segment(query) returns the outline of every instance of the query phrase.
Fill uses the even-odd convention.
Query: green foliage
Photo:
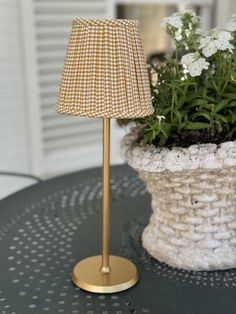
[[[199,43],[201,35],[197,31],[198,23],[196,22],[192,27],[191,31],[187,39],[183,35],[180,41],[175,40],[175,34],[176,28],[168,24],[167,31],[174,40],[176,48],[176,56],[173,58],[166,58],[165,62],[157,65],[153,64],[149,64],[148,69],[150,81],[152,100],[155,111],[153,115],[145,118],[134,120],[141,129],[142,143],[151,143],[154,141],[159,145],[164,145],[188,130],[202,130],[206,129],[213,135],[223,133],[228,141],[236,135],[236,35],[236,31],[232,33],[232,38],[230,42],[234,47],[233,51],[219,50],[208,58],[206,58],[199,49]],[[183,55],[187,53],[193,52],[204,58],[209,64],[208,69],[203,69],[201,75],[191,76],[188,71],[184,72],[184,68],[179,55]],[[184,25],[181,29],[183,34],[184,29]]]

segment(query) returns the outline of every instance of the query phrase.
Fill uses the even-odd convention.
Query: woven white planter
[[[137,134],[135,128],[131,133],[127,134],[122,141],[122,155],[129,165],[138,171],[141,177],[146,183],[148,191],[151,193],[153,213],[149,224],[145,229],[142,236],[143,245],[153,257],[172,266],[190,270],[211,270],[232,268],[236,267],[236,141],[226,142],[218,146],[214,144],[193,145],[188,148],[157,148],[151,145],[140,148],[137,142]]]

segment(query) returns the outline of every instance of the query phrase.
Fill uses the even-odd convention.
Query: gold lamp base
[[[138,280],[138,272],[136,267],[133,263],[126,259],[121,257],[109,255],[109,259],[111,271],[108,273],[101,273],[102,255],[87,258],[83,260],[76,265],[73,270],[72,276],[72,280],[74,284],[82,289],[90,292],[99,293],[112,293],[122,291],[128,289],[134,285],[135,285]]]

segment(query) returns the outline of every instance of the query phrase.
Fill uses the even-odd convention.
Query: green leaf
[[[228,105],[227,107],[236,107],[236,101],[231,101]]]
[[[211,122],[212,119],[211,118],[210,114],[206,112],[204,112],[200,111],[192,115],[192,119],[195,120],[195,119],[203,116],[204,117],[209,121]]]
[[[204,105],[208,103],[208,100],[204,99],[194,98],[196,99],[192,100],[191,105]]]
[[[169,107],[162,110],[162,112],[158,115],[162,115],[165,116],[171,111],[171,107]]]
[[[231,119],[232,123],[236,122],[236,112],[234,112],[230,111]]]
[[[160,146],[164,146],[168,139],[168,137],[167,137],[163,134],[161,134],[160,137],[160,143],[159,141],[160,145]]]
[[[177,110],[175,110],[174,113],[178,121],[179,127],[181,125],[182,119],[181,113]]]
[[[151,143],[153,139],[152,134],[152,132],[145,132],[144,136],[143,141],[144,144]]]
[[[222,96],[225,98],[234,99],[236,100],[236,93],[224,93]]]
[[[171,125],[169,124],[163,124],[163,125],[160,131],[160,145],[164,145],[167,141],[168,140],[171,129]]]
[[[218,114],[214,114],[214,117],[218,120],[220,120],[226,123],[228,123],[227,119],[222,115]]]
[[[211,124],[199,122],[188,122],[186,125],[186,129],[201,129],[210,128],[211,126]]]
[[[214,121],[214,125],[215,124],[217,129],[219,133],[223,131],[223,129],[222,124],[218,121]]]
[[[180,98],[176,100],[176,109],[180,109],[182,107],[186,100],[186,97],[183,95],[179,97]]]
[[[210,102],[206,103],[205,105],[200,106],[200,109],[203,110],[207,110],[212,111],[212,109],[214,105],[213,103],[208,103]]]
[[[224,108],[225,108],[228,103],[229,103],[230,99],[225,99],[221,101],[216,105],[214,106],[214,110],[212,110],[216,113],[223,109]]]

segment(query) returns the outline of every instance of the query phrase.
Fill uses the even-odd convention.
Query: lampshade
[[[152,114],[154,110],[152,106],[149,82],[145,60],[138,26],[139,22],[135,20],[116,19],[112,20],[94,20],[74,19],[73,26],[63,70],[58,101],[56,110],[60,113],[65,114],[91,117],[114,118],[131,118],[148,116]]]

